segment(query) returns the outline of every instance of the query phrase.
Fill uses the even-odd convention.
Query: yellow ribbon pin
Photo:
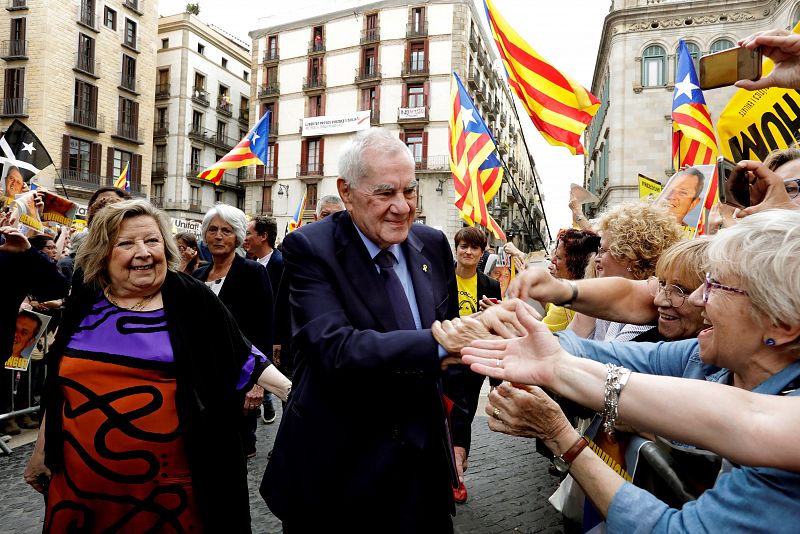
[[[426,272],[426,274],[428,270],[428,266],[427,264],[423,264],[422,267],[423,272]]]

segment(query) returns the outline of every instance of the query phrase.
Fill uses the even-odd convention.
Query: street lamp
[[[289,195],[288,194],[288,190],[289,188],[288,184],[280,184],[278,187],[278,196],[282,196],[285,194]]]

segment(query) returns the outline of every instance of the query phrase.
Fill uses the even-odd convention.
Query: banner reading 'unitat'
[[[725,158],[735,162],[745,159],[762,161],[771,151],[792,146],[800,137],[800,91],[779,88],[769,88],[755,91],[738,90],[721,114],[717,126],[717,132],[720,151]],[[762,76],[767,76],[774,66],[772,61],[765,59],[762,69]],[[793,33],[800,33],[800,23],[793,29]]]

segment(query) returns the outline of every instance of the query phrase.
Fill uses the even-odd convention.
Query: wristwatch
[[[568,450],[559,456],[555,457],[552,461],[553,466],[560,474],[568,474],[571,464],[581,451],[588,445],[589,441],[585,436],[581,436]]]

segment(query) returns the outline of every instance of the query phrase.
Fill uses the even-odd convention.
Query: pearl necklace
[[[130,307],[126,307],[121,305],[114,299],[110,290],[106,290],[104,293],[106,297],[110,303],[119,308],[124,309],[130,311],[139,311],[146,307],[150,302],[155,297],[156,293],[150,295],[143,298],[137,303]]]

